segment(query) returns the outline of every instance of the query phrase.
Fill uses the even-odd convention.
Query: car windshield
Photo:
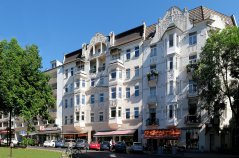
[[[81,140],[77,140],[77,143],[84,143],[84,140],[80,139]]]

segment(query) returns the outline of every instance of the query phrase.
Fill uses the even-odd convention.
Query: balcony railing
[[[190,90],[189,88],[188,93],[188,97],[197,97],[198,95],[198,91],[196,89]]]
[[[92,73],[96,73],[96,69],[94,68],[95,69],[90,69],[90,71],[88,72]]]
[[[148,97],[148,104],[156,104],[157,102],[157,96],[155,95],[151,95],[149,96]]]
[[[147,75],[147,77],[148,81],[157,80],[158,78],[158,71],[156,70],[151,70]]]
[[[185,123],[186,124],[199,124],[201,121],[201,117],[196,115],[187,115],[187,117],[186,115],[184,119]]]
[[[149,118],[146,120],[146,126],[149,126],[154,125],[159,126],[159,119],[155,119]]]
[[[100,72],[105,70],[105,66],[101,67],[99,67],[98,70]]]

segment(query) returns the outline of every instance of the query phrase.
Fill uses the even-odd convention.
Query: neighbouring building
[[[112,32],[107,36],[97,33],[92,38],[88,44],[83,44],[81,48],[64,56],[63,64],[57,68],[57,84],[57,108],[56,123],[62,130],[62,138],[83,138],[89,141],[95,140],[99,141],[106,140],[123,141],[127,142],[138,141],[153,147],[154,150],[158,150],[161,145],[175,145],[184,142],[186,148],[204,151],[214,151],[226,145],[230,147],[229,135],[217,133],[215,129],[220,128],[228,124],[232,114],[228,105],[221,119],[213,118],[200,108],[200,101],[198,95],[197,84],[192,78],[194,64],[200,59],[200,52],[210,34],[210,30],[217,29],[222,29],[228,26],[237,26],[234,16],[228,16],[213,10],[201,6],[191,10],[186,9],[182,10],[177,7],[173,7],[168,10],[162,19],[158,19],[157,23],[147,26],[145,22],[139,26],[118,34]]]

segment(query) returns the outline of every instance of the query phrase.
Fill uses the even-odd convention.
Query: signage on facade
[[[144,136],[146,139],[149,138],[167,139],[178,139],[181,133],[181,130],[179,129],[156,129],[154,130],[145,130],[144,132]]]
[[[49,131],[58,130],[58,128],[56,127],[49,127],[45,128],[44,126],[40,126],[40,129],[38,130],[43,131]]]

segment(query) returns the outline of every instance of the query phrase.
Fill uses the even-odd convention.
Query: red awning
[[[150,139],[177,139],[179,138],[181,134],[181,130],[177,129],[158,129],[154,130],[145,130],[144,133],[144,138],[148,139],[152,138]]]
[[[93,135],[95,136],[105,136],[120,135],[133,135],[135,131],[136,130],[123,130],[119,131],[115,131],[101,132],[95,132],[97,133]]]

